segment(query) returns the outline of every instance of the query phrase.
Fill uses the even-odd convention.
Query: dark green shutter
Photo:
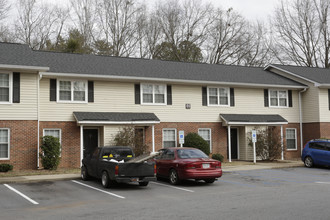
[[[135,91],[135,104],[141,104],[140,95],[140,84],[136,84],[134,85]]]
[[[56,79],[50,79],[50,101],[56,101]]]
[[[167,105],[172,105],[172,92],[171,85],[167,85]]]
[[[20,73],[18,72],[14,72],[13,75],[13,103],[20,103]]]
[[[94,102],[94,82],[92,81],[88,81],[88,102]]]
[[[235,106],[234,90],[234,89],[235,88],[230,88],[230,106]]]
[[[293,107],[292,94],[292,90],[288,90],[288,101],[289,107]]]
[[[268,91],[268,89],[264,89],[264,105],[265,107],[269,107]]]
[[[203,106],[207,106],[207,87],[202,87],[202,104]]]

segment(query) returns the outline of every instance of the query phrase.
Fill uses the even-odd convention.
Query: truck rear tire
[[[142,186],[147,186],[149,183],[149,181],[145,181],[147,182],[139,182],[139,185]]]
[[[110,181],[109,176],[107,171],[103,171],[102,174],[102,179],[101,177],[102,185],[104,188],[108,188],[110,184],[109,185]]]

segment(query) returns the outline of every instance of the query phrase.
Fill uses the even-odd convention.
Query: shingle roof
[[[148,121],[155,121],[159,122],[160,121],[158,117],[153,113],[138,113],[118,112],[73,112],[73,113],[75,117],[78,122],[91,121],[95,121],[95,122],[99,121],[112,122],[129,122]]]
[[[273,64],[271,65],[290,72],[301,77],[305,78],[318,83],[323,84],[330,84],[330,69],[323,68],[309,67],[295,66],[285,65]]]
[[[268,123],[270,124],[275,123],[281,123],[286,124],[288,121],[281,116],[276,114],[274,115],[270,115],[252,114],[220,114],[220,117],[228,124],[233,123],[250,124],[254,124],[263,123],[261,124]]]
[[[269,71],[262,70],[264,68],[226,65],[188,63],[180,62],[118,57],[90,55],[40,51],[34,51],[29,49],[27,45],[16,44],[0,43],[0,64],[15,65],[43,66],[50,67],[50,72],[59,73],[86,74],[90,75],[119,76],[149,78],[153,78],[177,80],[186,80],[240,84],[252,84],[271,85],[299,87],[304,87],[304,85]]]

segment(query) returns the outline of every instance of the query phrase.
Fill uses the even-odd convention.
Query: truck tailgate
[[[118,176],[133,177],[141,177],[154,176],[154,163],[149,162],[147,163],[119,163],[118,166]]]

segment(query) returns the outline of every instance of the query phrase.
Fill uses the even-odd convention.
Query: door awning
[[[288,124],[288,121],[281,116],[276,114],[275,115],[271,115],[251,114],[220,114],[221,119],[225,125],[239,125],[243,126],[248,125],[269,125],[267,126],[276,125],[283,125]]]
[[[153,113],[141,113],[121,112],[73,112],[73,114],[76,120],[78,125],[150,125],[160,123],[160,121],[158,117]]]

